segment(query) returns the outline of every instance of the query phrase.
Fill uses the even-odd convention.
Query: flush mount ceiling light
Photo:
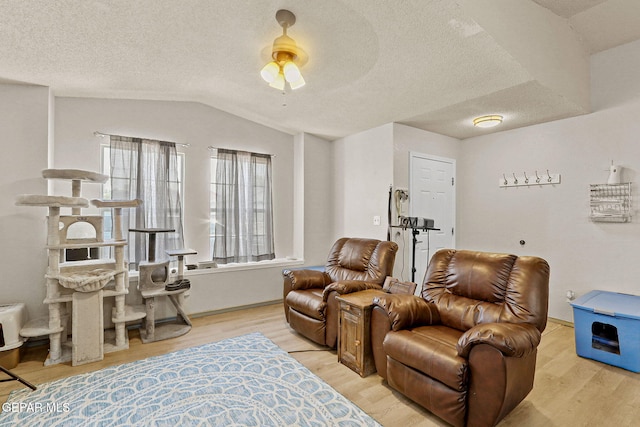
[[[484,128],[493,127],[498,125],[502,123],[503,119],[502,115],[487,115],[481,116],[473,119],[474,126]]]
[[[299,67],[305,63],[307,58],[303,50],[297,46],[296,42],[292,38],[287,35],[287,29],[295,24],[296,18],[292,12],[283,9],[276,12],[276,20],[283,29],[283,34],[274,40],[272,50],[272,61],[265,65],[260,73],[262,77],[270,86],[280,90],[285,90],[285,82],[294,90],[304,86],[305,82],[300,71]]]

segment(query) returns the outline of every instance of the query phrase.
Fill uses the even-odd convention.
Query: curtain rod
[[[108,136],[115,136],[129,138],[147,139],[149,138],[143,138],[126,136],[111,134],[107,134],[102,132],[96,131],[94,131],[94,136],[100,137],[102,138]],[[169,142],[174,144],[177,145],[185,147],[189,147],[191,145],[188,143],[179,143],[171,141],[166,141],[164,142]]]
[[[235,150],[224,148],[218,147],[208,146],[208,149],[211,150],[215,150],[222,149],[230,151],[243,151],[241,150]],[[257,154],[265,156],[276,157],[276,155],[275,154],[261,153],[255,153],[253,154]]]

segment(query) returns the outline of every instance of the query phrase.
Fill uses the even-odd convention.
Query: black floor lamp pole
[[[416,254],[416,247],[418,242],[417,237],[420,233],[422,231],[426,232],[427,242],[427,251],[430,251],[429,232],[430,230],[438,231],[441,229],[430,227],[420,227],[401,225],[391,225],[388,227],[389,233],[392,228],[401,228],[404,230],[411,229],[412,235],[412,256],[411,277],[411,281],[415,283],[415,276],[416,270],[415,266]],[[390,240],[389,235],[387,240]]]
[[[417,237],[420,233],[422,231],[426,232],[427,244],[427,251],[429,254],[430,250],[429,231],[433,230],[438,231],[440,230],[436,228],[423,227],[425,228],[411,228],[413,237],[412,242],[412,277],[411,281],[415,283],[415,276],[416,270],[415,266],[416,252],[416,247],[418,242]]]
[[[420,230],[415,228],[412,228],[413,243],[412,250],[412,272],[411,281],[415,283],[415,275],[416,271],[415,264],[416,254],[417,236],[420,232]]]
[[[0,382],[15,381],[13,380],[18,381],[24,385],[32,389],[32,390],[36,390],[36,386],[35,386],[22,378],[14,374],[10,371],[1,366],[0,367],[0,371],[1,371],[10,376],[12,378],[5,379],[1,379]]]

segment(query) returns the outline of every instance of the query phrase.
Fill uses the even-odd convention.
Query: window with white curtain
[[[272,184],[272,168],[270,155],[223,149],[212,150],[211,165],[210,208],[210,243],[212,260],[220,264],[254,262],[275,259],[273,233]]]
[[[104,199],[122,200],[139,199],[143,201],[140,207],[123,212],[123,224],[125,235],[132,228],[159,228],[176,230],[169,233],[158,233],[156,237],[156,254],[164,254],[167,249],[178,249],[184,247],[182,216],[183,207],[181,198],[184,167],[184,156],[177,153],[175,143],[136,138],[124,137],[112,135],[110,146],[103,146],[103,172],[111,177],[102,189]],[[139,262],[147,259],[148,249],[147,235],[131,232],[128,236],[128,259],[131,269],[136,269]],[[109,238],[111,231],[110,211],[105,209],[105,237]]]

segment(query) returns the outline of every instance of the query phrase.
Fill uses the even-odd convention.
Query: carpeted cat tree
[[[24,337],[38,337],[48,335],[50,342],[49,355],[44,365],[48,365],[71,361],[74,366],[103,359],[103,353],[127,349],[129,344],[125,326],[125,322],[143,319],[146,315],[144,306],[125,306],[125,297],[128,293],[128,267],[123,255],[127,242],[122,233],[122,209],[135,208],[140,205],[140,200],[91,200],[95,207],[112,210],[113,232],[112,239],[104,240],[102,215],[83,215],[81,210],[89,206],[88,200],[81,197],[81,183],[105,183],[109,176],[88,171],[71,169],[47,169],[42,172],[45,179],[71,180],[73,196],[23,195],[17,197],[16,205],[48,207],[47,238],[48,266],[46,274],[46,296],[43,304],[48,304],[48,317],[29,321],[19,332]],[[115,327],[113,334],[104,332],[103,303],[105,298],[114,298],[111,319]],[[67,259],[67,255],[78,250],[87,252],[86,259]],[[67,342],[69,320],[71,320],[71,343]],[[71,210],[71,214],[61,214],[62,208]],[[109,248],[113,248],[113,259],[109,257]]]

